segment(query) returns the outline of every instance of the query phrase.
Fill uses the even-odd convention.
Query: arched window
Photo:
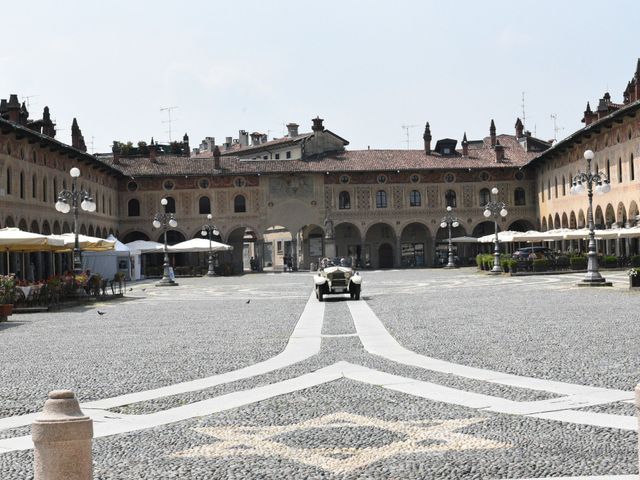
[[[421,206],[421,195],[419,191],[417,190],[412,190],[410,193],[410,206],[413,207],[417,207]]]
[[[37,198],[37,178],[35,174],[33,175],[32,176],[32,198]]]
[[[558,184],[557,177],[555,177],[554,180],[555,198],[558,198]]]
[[[140,203],[138,199],[130,199],[128,203],[128,216],[132,217],[136,216],[140,216]]]
[[[339,209],[349,209],[351,208],[350,201],[350,193],[347,191],[341,191],[339,195]]]
[[[212,213],[211,210],[211,205],[209,197],[205,196],[203,196],[199,198],[199,214],[208,214]]]
[[[382,190],[378,190],[376,194],[376,208],[387,208],[387,196],[386,191]]]
[[[547,199],[550,200],[551,198],[551,187],[550,178],[547,182]]]
[[[237,213],[242,213],[246,212],[246,200],[244,196],[242,195],[237,195],[234,199],[234,212]]]
[[[609,159],[607,159],[606,164],[606,175],[608,180],[611,181],[610,167],[610,163]],[[597,169],[596,170],[597,172]]]
[[[111,217],[112,213],[112,202],[111,197],[109,197],[108,202],[108,213]]]
[[[59,192],[58,189],[58,183],[56,178],[54,178],[53,181],[53,199],[56,200]]]
[[[479,195],[479,202],[480,206],[484,206],[488,204],[490,202],[491,198],[490,190],[488,188],[484,188],[480,190]]]
[[[514,204],[518,206],[525,205],[526,203],[525,191],[523,188],[519,187],[514,190]]]
[[[632,182],[635,178],[634,159],[633,153],[631,153],[630,156],[629,164],[630,170],[630,179]]]
[[[618,169],[617,167],[618,173],[618,183],[621,183],[622,181],[622,162],[621,158],[619,158],[618,163]]]
[[[102,212],[104,214],[106,213],[106,209],[105,198],[104,193],[101,198],[101,202]]]
[[[20,198],[24,199],[25,197],[25,183],[24,174],[25,173],[21,172],[19,178],[19,192]]]
[[[6,194],[8,195],[12,194],[12,173],[10,168],[7,168],[6,179]]]
[[[562,178],[562,196],[566,196],[566,183],[564,175]]]
[[[165,208],[166,213],[176,213],[176,208],[175,199],[172,197],[165,197],[167,201],[167,204]]]
[[[43,202],[47,202],[48,201],[47,182],[47,177],[43,178],[42,187],[42,200]]]
[[[445,194],[445,198],[446,206],[449,207],[455,208],[456,206],[456,193],[452,190],[447,190]]]

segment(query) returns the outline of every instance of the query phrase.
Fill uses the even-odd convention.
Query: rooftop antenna
[[[557,114],[552,114],[549,116],[553,119],[554,127],[554,139],[556,142],[558,138],[558,132],[564,130],[564,127],[559,127],[557,124]]]
[[[160,111],[166,111],[168,115],[168,119],[160,122],[168,124],[168,129],[169,130],[164,133],[168,133],[169,138],[169,142],[170,144],[172,140],[171,137],[171,123],[172,125],[171,111],[178,108],[178,106],[173,106],[169,107],[162,107],[161,106]]]
[[[405,130],[406,139],[405,141],[407,145],[407,149],[410,149],[410,129],[418,127],[418,125],[402,125],[401,128]]]
[[[27,95],[29,96],[25,96],[21,97],[27,108],[27,109],[29,108],[31,104],[30,99],[38,96],[40,95]]]
[[[523,91],[522,94],[522,101],[521,105],[522,109],[522,121],[524,127],[526,124],[525,104],[525,91]]]

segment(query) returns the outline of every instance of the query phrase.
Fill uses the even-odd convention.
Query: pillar
[[[260,239],[255,241],[255,259],[258,271],[262,271],[263,269],[264,253],[264,240]]]
[[[291,244],[292,266],[292,270],[297,272],[298,268],[298,241],[296,236],[292,236]]]
[[[401,238],[398,236],[396,236],[395,246],[394,259],[394,268],[399,268],[401,265]]]
[[[93,427],[92,420],[83,414],[73,392],[68,390],[57,390],[49,393],[49,397],[44,406],[43,411],[36,419],[32,425],[32,437],[34,444],[34,480],[92,480],[92,447]]]

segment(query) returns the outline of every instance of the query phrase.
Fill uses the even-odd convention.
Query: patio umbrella
[[[95,237],[92,237],[80,234],[79,239],[80,249],[87,251],[105,251],[114,249],[115,245],[115,241],[112,241]],[[46,238],[62,239],[64,245],[55,249],[56,252],[67,252],[73,250],[75,242],[75,235],[72,233],[67,233],[60,235],[50,235]]]
[[[141,240],[135,240],[137,241],[130,242],[124,245],[129,248],[131,252],[148,253],[157,253],[158,249],[163,247],[163,244],[158,242],[153,241]]]
[[[509,243],[514,241],[517,236],[522,234],[524,232],[510,231],[499,231],[498,234],[498,238],[500,242],[505,242]],[[494,233],[487,235],[478,238],[477,241],[480,243],[493,243],[495,239],[495,235]]]
[[[10,252],[28,252],[47,251],[54,250],[61,247],[64,243],[61,239],[50,238],[44,235],[23,231],[18,228],[10,227],[0,229],[0,250]]]
[[[478,238],[474,237],[465,236],[462,236],[458,237],[454,237],[450,240],[454,243],[478,243]],[[448,239],[444,239],[445,242]]]
[[[168,247],[168,252],[179,253],[202,252],[209,252],[210,248],[209,240],[202,238],[195,238]],[[211,251],[216,252],[232,250],[232,246],[222,243],[214,241],[211,241]],[[163,244],[158,248],[158,252],[163,250]]]

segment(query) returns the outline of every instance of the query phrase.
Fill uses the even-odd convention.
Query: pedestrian
[[[286,272],[289,264],[289,257],[286,253],[283,257],[283,271]]]

